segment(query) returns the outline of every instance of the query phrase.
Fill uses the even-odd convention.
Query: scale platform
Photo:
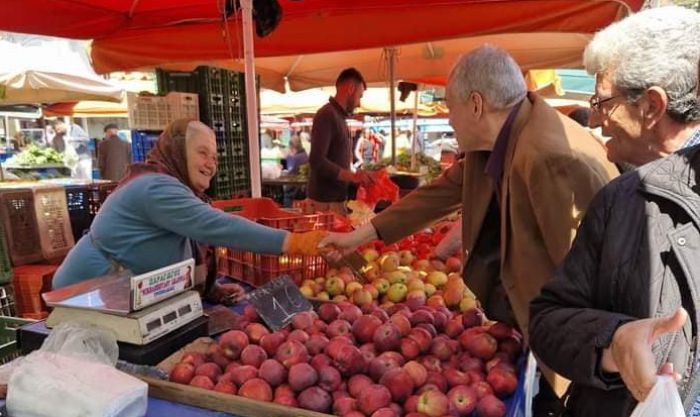
[[[137,345],[118,341],[119,353],[119,358],[131,363],[143,365],[156,365],[179,349],[200,337],[208,337],[208,320],[207,316],[202,316],[150,343],[143,345]],[[40,321],[20,327],[17,331],[17,342],[23,356],[31,352],[39,349],[51,330],[47,327],[45,321]]]

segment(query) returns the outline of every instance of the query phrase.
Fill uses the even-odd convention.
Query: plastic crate
[[[14,189],[0,191],[0,212],[11,259],[14,266],[42,261],[42,256],[41,244],[39,238],[39,232],[34,205],[34,195],[31,189]]]
[[[327,264],[321,256],[311,256],[269,255],[237,250],[229,248],[217,248],[217,267],[220,274],[239,279],[257,286],[262,285],[271,280],[282,275],[288,275],[299,284],[302,280],[324,275],[327,269]],[[314,230],[331,230],[334,220],[333,213],[316,213],[308,215],[295,214],[283,210],[271,200],[266,198],[258,199],[239,199],[213,202],[213,206],[229,213],[239,215],[267,226],[292,232],[302,232]]]
[[[24,325],[32,323],[35,320],[30,320],[13,317],[0,317],[0,364],[4,364],[22,355],[17,343],[17,330]]]
[[[144,162],[148,153],[154,146],[160,135],[160,131],[131,130],[132,144],[132,158],[133,162]]]
[[[70,217],[68,211],[65,191],[63,187],[40,187],[33,190],[34,198],[34,206],[39,234],[39,238],[41,245],[41,251],[44,259],[49,260],[60,258],[65,256],[75,243],[70,221]]]
[[[199,120],[199,98],[198,94],[193,93],[171,92],[166,95],[166,100],[168,105],[170,116],[170,121],[182,118],[186,118],[195,120]]]
[[[17,314],[15,298],[13,286],[11,283],[8,285],[0,286],[0,316],[16,316]]]
[[[86,185],[71,185],[65,187],[67,207],[70,219],[73,235],[76,241],[88,231],[95,216],[102,205],[111,192],[117,187],[118,183],[114,182],[105,182]]]
[[[55,272],[59,265],[40,264],[16,266],[13,271],[13,283],[16,309],[19,316],[24,317],[38,319],[45,317],[48,313],[48,309],[41,296],[44,292],[52,291],[52,280]]]
[[[133,93],[127,93],[127,100],[129,125],[132,129],[161,130],[171,121],[169,108],[167,98],[159,96],[144,96]]]

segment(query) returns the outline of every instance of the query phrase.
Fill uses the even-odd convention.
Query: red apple
[[[434,317],[432,313],[423,309],[419,309],[413,313],[410,319],[411,323],[414,327],[421,323],[430,324],[434,324]]]
[[[393,401],[402,403],[412,394],[414,387],[414,381],[410,374],[402,368],[394,368],[387,371],[380,380],[380,384],[387,387],[391,393]]]
[[[258,377],[258,369],[252,366],[248,365],[244,365],[238,367],[234,369],[230,372],[230,377],[232,381],[239,387],[247,381]]]
[[[416,361],[410,361],[403,365],[403,369],[410,375],[413,380],[415,387],[419,387],[423,386],[426,382],[428,377],[428,372],[423,365]]]
[[[207,354],[211,361],[217,364],[220,368],[225,369],[231,361],[228,357],[224,355],[223,351],[219,345],[214,343],[209,346]]]
[[[434,313],[433,311],[434,320],[434,324],[437,330],[439,331],[443,331],[448,321],[448,315],[447,315],[441,311],[435,311]]]
[[[243,316],[250,322],[260,322],[260,318],[255,308],[252,304],[247,304],[244,308],[244,312]]]
[[[314,356],[311,360],[310,364],[318,371],[321,367],[330,365],[332,363],[332,359],[327,355],[322,353]]]
[[[258,372],[259,377],[267,382],[272,387],[276,387],[286,381],[287,377],[287,369],[280,363],[276,360],[272,359],[266,359],[260,366]]]
[[[318,309],[318,314],[321,319],[322,320],[327,323],[331,323],[332,321],[336,320],[341,311],[339,307],[332,303],[323,303]]]
[[[448,257],[445,262],[446,271],[449,273],[456,272],[456,273],[460,273],[462,268],[462,263],[460,259],[456,257]]]
[[[195,375],[195,368],[193,364],[188,362],[179,362],[171,371],[169,377],[170,381],[182,384],[189,384]]]
[[[202,364],[206,362],[206,358],[204,354],[197,352],[186,352],[179,361],[182,363],[191,363],[195,368]]]
[[[435,338],[432,341],[430,353],[442,361],[449,360],[455,353],[450,343],[449,344],[449,339],[445,336],[439,336]]]
[[[351,345],[346,345],[341,347],[338,354],[333,358],[335,367],[346,377],[364,371],[367,365],[362,354],[359,349]]]
[[[348,391],[352,397],[357,398],[361,392],[373,384],[373,382],[367,375],[361,374],[356,374],[349,378],[347,385]]]
[[[480,417],[504,417],[506,413],[506,408],[504,403],[494,396],[488,395],[479,400],[476,407],[477,413]]]
[[[470,379],[470,382],[473,384],[480,381],[485,381],[485,376],[482,372],[478,371],[466,371],[466,372]]]
[[[404,411],[407,413],[415,413],[417,409],[418,395],[413,395],[408,398],[404,404]]]
[[[224,354],[230,359],[233,360],[237,359],[242,351],[249,343],[249,339],[246,333],[239,330],[231,330],[221,335],[219,342]]]
[[[222,373],[221,368],[216,364],[212,362],[207,362],[195,368],[195,375],[199,375],[206,376],[214,382],[218,381],[218,379]]]
[[[274,332],[264,336],[260,339],[259,344],[266,352],[269,357],[273,357],[276,353],[280,345],[284,342],[286,337],[283,333],[279,332]]]
[[[297,363],[290,367],[288,375],[288,383],[295,392],[300,392],[314,385],[318,382],[318,373],[309,363]]]
[[[321,413],[326,413],[330,412],[332,403],[331,395],[319,387],[314,386],[306,389],[299,394],[297,398],[300,407]]]
[[[421,323],[417,325],[416,324],[416,328],[421,328],[426,329],[431,336],[433,338],[437,336],[437,331],[434,325],[427,323]]]
[[[257,345],[249,345],[243,349],[240,356],[240,360],[243,365],[249,365],[253,366],[257,368],[268,358],[267,354],[263,348]]]
[[[432,337],[430,333],[426,330],[421,328],[413,328],[407,337],[412,339],[416,341],[420,347],[421,352],[427,352],[430,348],[432,341]]]
[[[340,386],[342,382],[342,378],[340,372],[335,368],[331,366],[324,366],[318,370],[318,386],[328,392],[332,392],[337,390]]]
[[[403,408],[400,404],[394,402],[392,403],[391,403],[389,407],[394,411],[397,417],[403,417],[404,413],[404,409]]]
[[[229,373],[233,371],[235,369],[241,366],[242,365],[238,362],[232,361],[226,367],[224,371],[224,373]]]
[[[195,375],[189,383],[189,385],[209,390],[213,390],[215,386],[214,382],[208,377],[203,375]]]
[[[425,367],[428,372],[442,372],[442,365],[440,360],[432,355],[425,355],[419,359],[419,362]]]
[[[395,410],[390,407],[384,407],[377,410],[373,413],[372,413],[371,417],[398,417]]]
[[[332,338],[338,336],[345,336],[351,333],[351,325],[349,321],[339,319],[334,321],[329,324],[326,330],[326,333],[329,338]]]
[[[323,320],[317,319],[314,321],[314,325],[310,328],[309,333],[312,334],[321,333],[325,334],[327,328],[327,324]]]
[[[362,312],[360,308],[352,304],[343,309],[341,306],[341,312],[338,317],[338,319],[348,321],[346,322],[352,323],[361,316],[362,316]]]
[[[374,381],[379,382],[384,374],[388,371],[392,369],[400,367],[399,363],[392,358],[380,357],[376,357],[368,366],[368,374]]]
[[[360,343],[367,343],[373,341],[373,336],[376,330],[382,325],[382,321],[377,317],[373,315],[363,315],[354,322],[352,326],[352,332],[356,340]]]
[[[447,394],[447,396],[450,402],[450,410],[451,414],[461,417],[465,417],[472,413],[476,406],[478,401],[477,392],[472,388],[465,385],[459,385],[452,388]]]
[[[380,319],[381,322],[384,323],[389,320],[389,316],[387,312],[383,309],[381,308],[375,307],[373,311],[370,314]]]
[[[273,401],[275,403],[289,407],[291,407],[298,408],[299,406],[298,402],[294,396],[284,396],[280,397],[275,397]]]
[[[518,382],[516,374],[505,369],[497,367],[495,367],[487,374],[486,380],[493,388],[495,394],[500,398],[504,398],[516,391]]]
[[[349,397],[343,397],[333,401],[332,413],[339,416],[344,416],[351,411],[357,411],[357,404],[356,399]]]
[[[378,355],[378,357],[384,358],[392,360],[398,364],[399,366],[403,366],[406,361],[404,357],[398,352],[392,351],[387,351]]]
[[[388,320],[395,325],[401,332],[402,336],[407,336],[411,330],[411,324],[409,320],[406,315],[402,314],[393,314]]]
[[[215,387],[214,386],[214,391],[215,391],[228,394],[235,395],[237,394],[237,388],[232,382],[224,380],[219,380]]]
[[[396,326],[391,323],[385,323],[378,327],[375,332],[373,338],[373,342],[378,352],[390,351],[400,349],[401,339],[401,332]]]
[[[263,380],[258,378],[254,378],[247,381],[240,387],[237,395],[252,399],[269,402],[272,401],[273,397],[272,390],[269,384]]]
[[[343,336],[338,336],[340,337],[336,337],[329,341],[324,350],[325,354],[333,359],[338,356],[342,347],[346,345],[352,345],[350,340]]]
[[[420,352],[420,347],[417,342],[413,339],[405,337],[401,341],[400,350],[402,355],[408,360],[416,359],[420,355],[421,351]]]
[[[308,333],[306,331],[297,329],[292,331],[291,331],[289,335],[287,337],[287,341],[290,341],[295,340],[303,344],[304,344],[308,341],[310,337]]]
[[[316,355],[322,353],[325,349],[329,342],[329,339],[325,336],[321,334],[313,334],[305,344],[308,352],[312,355]]]
[[[463,325],[465,329],[468,329],[474,327],[483,325],[484,317],[483,312],[477,308],[473,308],[465,311],[462,315]]]
[[[426,414],[431,417],[440,417],[448,414],[449,408],[449,400],[446,395],[441,392],[434,390],[429,390],[419,395],[417,406],[417,411]]]
[[[480,359],[472,357],[467,353],[460,356],[460,369],[464,372],[472,371],[483,372],[484,368],[484,364]]]
[[[522,347],[521,343],[517,340],[513,338],[509,338],[504,340],[500,340],[498,344],[498,351],[506,353],[509,357],[512,362],[522,353]]]
[[[285,396],[294,398],[295,397],[295,393],[288,384],[282,384],[278,386],[277,386],[274,391],[274,397],[276,398],[281,397],[285,397]]]
[[[270,334],[270,332],[263,324],[259,323],[252,323],[245,327],[245,332],[248,337],[249,341],[252,343],[258,344],[261,338],[266,335]]]
[[[279,346],[275,358],[286,367],[289,369],[292,365],[299,363],[307,363],[309,360],[309,355],[305,346],[297,341],[288,341]]]
[[[296,314],[292,318],[291,323],[293,328],[300,330],[305,330],[309,328],[313,325],[314,321],[316,318],[314,313],[308,311],[304,311]]]
[[[475,357],[485,360],[491,359],[497,351],[497,340],[487,333],[480,333],[472,335],[464,336],[471,329],[467,329],[460,338],[460,342],[463,348]]]
[[[448,383],[449,387],[452,387],[460,385],[468,385],[470,382],[470,378],[466,373],[454,368],[449,368],[442,372]]]
[[[375,384],[373,384],[360,392],[357,398],[357,403],[358,409],[368,416],[369,416],[377,410],[381,408],[389,406],[391,402],[391,394],[387,387]]]
[[[488,382],[484,381],[471,382],[470,386],[474,389],[477,394],[478,400],[488,395],[494,395],[493,389]]]
[[[428,377],[426,383],[426,385],[432,384],[438,388],[441,392],[446,393],[448,389],[448,383],[446,377],[441,373],[428,371]]]
[[[514,337],[515,333],[513,328],[503,323],[498,322],[491,325],[488,329],[488,333],[498,340],[505,340]]]

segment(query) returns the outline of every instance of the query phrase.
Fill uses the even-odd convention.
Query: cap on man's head
[[[104,128],[104,132],[105,132],[111,129],[119,129],[118,125],[114,123],[108,123]]]

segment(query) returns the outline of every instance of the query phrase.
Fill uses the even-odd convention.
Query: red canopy
[[[264,38],[256,38],[255,53],[257,57],[295,55],[396,45],[497,33],[548,32],[592,33],[630,12],[641,9],[642,0],[321,0],[279,0],[284,12],[282,22],[272,34]],[[230,38],[227,42],[219,8],[220,0],[49,0],[1,0],[0,30],[88,39],[94,39],[92,53],[95,69],[100,72],[156,66],[160,64],[238,58],[242,56],[242,37],[239,33],[238,13],[228,20]]]

